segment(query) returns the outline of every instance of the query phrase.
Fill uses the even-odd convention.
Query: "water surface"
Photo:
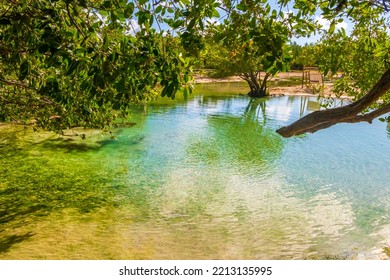
[[[21,127],[0,125],[0,259],[386,259],[385,248],[390,246],[390,141],[386,125],[376,121],[372,124],[343,124],[309,135],[285,139],[273,132],[278,128],[319,107],[316,98],[286,96],[255,100],[243,96],[224,94],[214,90],[215,85],[205,85],[187,101],[159,101],[143,107],[135,108],[132,119],[134,126],[121,128],[115,131],[116,141],[106,133],[93,132],[83,141],[76,137],[62,137],[49,133],[35,133]]]

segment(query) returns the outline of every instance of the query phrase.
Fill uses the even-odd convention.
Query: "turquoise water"
[[[278,128],[319,107],[316,98],[283,96],[251,101],[247,96],[212,93],[214,85],[206,85],[187,101],[161,101],[134,109],[132,120],[135,126],[119,128],[114,133],[117,139],[111,139],[107,133],[89,132],[85,141],[75,137],[62,137],[49,133],[34,133],[19,126],[0,125],[0,259],[389,259],[384,250],[390,246],[390,139],[386,124],[378,122],[371,124],[341,124],[314,134],[285,139],[273,132]]]

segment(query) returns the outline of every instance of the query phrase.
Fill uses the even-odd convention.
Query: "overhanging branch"
[[[362,98],[348,105],[323,111],[316,111],[310,114],[309,114],[290,125],[280,128],[276,132],[285,137],[289,137],[306,133],[312,133],[317,131],[334,125],[338,123],[353,123],[366,121],[371,122],[375,118],[390,111],[390,104],[385,104],[376,110],[366,114],[361,114],[362,111],[366,109],[390,90],[390,69],[388,69],[382,76],[381,78],[369,92]]]

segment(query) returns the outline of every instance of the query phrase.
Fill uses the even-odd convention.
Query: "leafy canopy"
[[[132,104],[150,99],[160,93],[173,98],[176,92],[190,81],[190,59],[183,56],[176,40],[154,26],[164,22],[180,36],[183,47],[190,52],[196,51],[197,29],[192,27],[202,19],[215,12],[214,1],[202,1],[188,9],[189,1],[176,2],[175,8],[161,2],[117,0],[113,1],[93,0],[33,0],[29,1],[13,0],[0,2],[0,121],[11,121],[28,122],[33,118],[39,127],[57,131],[76,126],[102,128],[112,124],[116,116],[126,116],[129,108]]]

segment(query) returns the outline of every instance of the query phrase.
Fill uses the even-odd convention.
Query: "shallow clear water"
[[[160,101],[145,107],[134,109],[133,118],[134,126],[115,130],[116,140],[111,140],[108,135],[94,132],[83,141],[73,137],[62,137],[49,133],[34,133],[19,127],[0,126],[0,259],[358,259],[387,259],[384,249],[390,246],[390,140],[387,127],[384,123],[340,125],[309,135],[284,140],[274,130],[319,107],[315,98],[283,96],[260,100],[252,100],[243,96],[212,93],[214,85],[206,85],[187,101]]]

